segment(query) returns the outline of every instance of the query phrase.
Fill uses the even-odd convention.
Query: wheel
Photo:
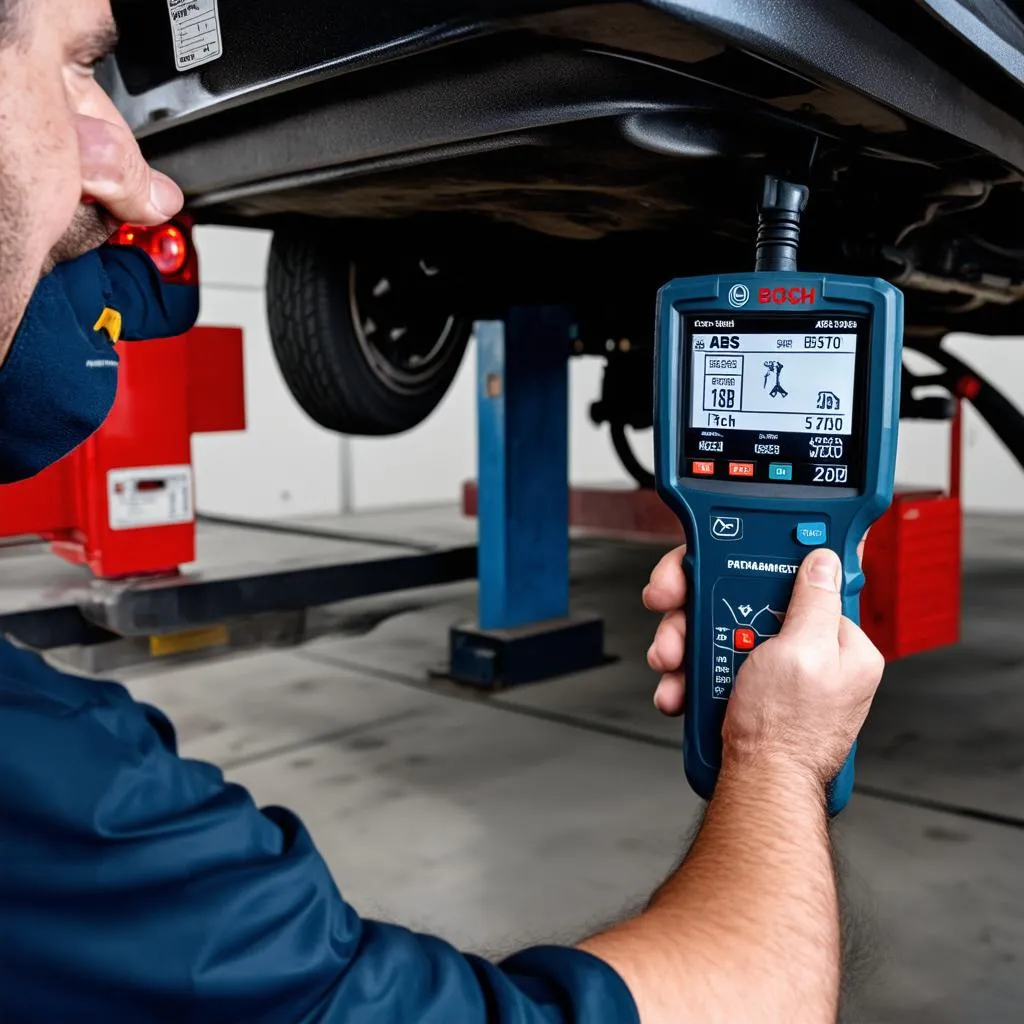
[[[281,371],[293,396],[312,419],[329,430],[356,435],[385,435],[401,433],[419,424],[435,409],[447,391],[459,367],[471,330],[471,323],[454,314],[446,271],[431,255],[413,247],[355,255],[340,249],[337,234],[307,232],[275,232],[268,265],[267,308],[272,344]]]

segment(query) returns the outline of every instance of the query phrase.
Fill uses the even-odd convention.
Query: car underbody
[[[765,172],[805,181],[812,188],[801,247],[801,269],[884,276],[907,295],[907,343],[927,348],[952,331],[1007,335],[1018,331],[1024,286],[1024,249],[1017,240],[1024,213],[1024,93],[1012,57],[1024,31],[1009,5],[902,0],[764,5],[753,0],[623,3],[506,2],[489,4],[487,16],[459,0],[362,8],[358,18],[324,0],[303,4],[303,18],[286,23],[277,3],[220,1],[226,52],[215,62],[181,76],[152,49],[153,19],[136,0],[114,3],[124,39],[105,82],[155,165],[180,181],[200,222],[268,227],[283,237],[327,232],[348,253],[428,252],[446,266],[444,301],[466,320],[497,314],[512,303],[545,301],[570,303],[581,318],[581,352],[606,353],[608,339],[631,338],[630,349],[648,349],[655,289],[672,276],[744,269],[750,265],[756,203]]]

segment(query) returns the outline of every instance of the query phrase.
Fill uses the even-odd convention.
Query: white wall
[[[249,429],[244,434],[200,435],[193,439],[199,509],[223,514],[267,518],[458,501],[462,482],[475,476],[476,450],[475,393],[475,351],[472,345],[451,390],[434,414],[412,431],[396,437],[342,439],[314,425],[291,398],[274,361],[265,318],[263,291],[269,234],[240,229],[204,228],[197,230],[203,286],[202,323],[242,326],[245,332],[246,378]],[[599,397],[603,361],[587,357],[570,363],[570,466],[574,483],[623,486],[630,480],[619,466],[604,427],[598,429],[589,421],[588,406]],[[1024,473],[969,406],[966,413],[963,481],[965,507],[974,511],[1018,511],[1024,508]],[[948,431],[946,424],[907,422],[902,425],[897,474],[898,485],[913,487],[944,487],[947,481]],[[1024,408],[1024,346],[1016,339],[984,339],[957,335],[946,344]],[[634,436],[635,451],[643,464],[653,465],[650,431]],[[925,368],[927,362],[910,355],[914,368]]]
[[[458,500],[462,482],[475,475],[476,442],[475,393],[475,347],[471,342],[455,381],[437,409],[419,426],[403,434],[384,438],[350,438],[346,447],[350,492],[350,508],[354,511],[400,506],[451,503]]]
[[[607,424],[597,427],[590,421],[589,406],[600,397],[604,363],[603,359],[588,357],[571,360],[570,365],[570,475],[572,482],[581,485],[602,485],[625,486],[632,480],[621,467],[610,441]],[[634,450],[640,462],[649,469],[653,469],[653,439],[651,430],[630,435]]]
[[[342,491],[342,439],[314,424],[292,398],[279,373],[270,344],[264,301],[264,284],[270,237],[269,232],[223,228],[199,228],[196,232],[202,287],[201,324],[239,326],[244,330],[246,400],[248,429],[244,432],[194,436],[193,442],[197,508],[203,512],[253,518],[332,513],[340,511]]]

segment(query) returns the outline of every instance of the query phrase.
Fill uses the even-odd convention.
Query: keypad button
[[[753,629],[747,628],[739,628],[734,631],[734,649],[738,651],[748,651],[754,648],[756,641],[756,635]]]
[[[797,524],[795,534],[798,543],[807,546],[819,546],[827,543],[827,525],[823,522],[807,522]]]

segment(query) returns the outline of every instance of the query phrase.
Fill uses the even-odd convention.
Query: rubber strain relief
[[[763,197],[759,210],[756,250],[755,271],[796,271],[801,215],[806,207],[810,190],[805,186],[783,181],[770,175],[765,177]]]

